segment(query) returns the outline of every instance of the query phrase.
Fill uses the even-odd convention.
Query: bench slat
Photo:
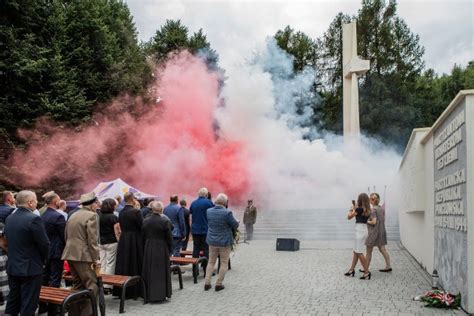
[[[102,280],[104,284],[111,285],[119,287],[123,287],[126,282],[131,278],[133,278],[131,276],[117,275],[109,275],[103,274],[102,276]],[[71,275],[65,275],[64,278],[65,280],[72,281],[73,279]]]
[[[197,264],[199,262],[199,258],[180,257],[179,257],[172,257],[171,256],[170,261],[176,263],[180,263]]]

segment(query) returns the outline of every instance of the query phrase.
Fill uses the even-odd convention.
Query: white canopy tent
[[[156,196],[142,192],[131,186],[121,179],[117,177],[117,179],[107,182],[101,182],[92,190],[101,201],[107,198],[113,198],[118,195],[123,196],[125,193],[130,192],[134,193],[135,197],[140,200],[146,198],[155,198]]]

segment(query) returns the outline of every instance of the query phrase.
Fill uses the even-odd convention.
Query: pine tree
[[[170,53],[175,53],[183,50],[187,50],[194,55],[202,58],[210,70],[219,70],[218,63],[219,58],[217,52],[213,50],[202,29],[190,36],[188,28],[182,24],[180,20],[167,20],[165,24],[161,28],[157,30],[153,38],[145,45],[147,54],[152,55],[157,62],[159,63],[163,61],[168,57]]]

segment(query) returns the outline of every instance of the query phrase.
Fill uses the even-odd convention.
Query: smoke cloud
[[[85,127],[80,131],[54,126],[44,122],[38,125],[39,133],[20,131],[21,135],[31,141],[28,150],[15,152],[10,162],[21,175],[15,179],[23,185],[39,185],[47,179],[70,183],[78,194],[89,190],[100,181],[106,181],[119,177],[141,190],[164,198],[173,193],[186,196],[195,196],[199,187],[206,186],[215,194],[225,192],[234,206],[240,205],[248,198],[252,198],[264,209],[300,209],[345,207],[361,192],[367,192],[367,188],[375,186],[380,192],[395,175],[400,158],[397,154],[374,140],[363,137],[361,147],[355,148],[344,147],[341,137],[302,127],[312,118],[311,108],[301,114],[296,110],[302,101],[319,98],[310,91],[315,73],[308,69],[299,74],[292,74],[292,58],[284,52],[271,40],[267,40],[267,47],[248,61],[236,64],[226,70],[226,80],[222,91],[218,90],[223,75],[209,70],[202,60],[185,52],[172,56],[164,66],[155,71],[156,83],[148,90],[155,101],[150,104],[139,98],[119,97],[93,118],[96,124]],[[37,136],[46,132],[52,136],[46,139]]]
[[[360,192],[367,192],[368,187],[383,191],[395,175],[400,158],[394,151],[375,140],[362,137],[361,146],[356,148],[345,147],[340,136],[319,132],[319,139],[304,139],[312,131],[299,126],[312,115],[312,112],[297,118],[296,109],[302,95],[312,97],[310,89],[315,76],[309,69],[298,75],[287,72],[293,60],[271,41],[267,40],[266,49],[254,63],[240,64],[227,70],[228,80],[223,92],[227,107],[217,109],[216,116],[221,126],[221,132],[225,138],[236,139],[246,144],[252,162],[250,166],[253,176],[253,193],[271,209],[302,209],[344,207],[350,205],[351,199],[355,199]]]
[[[202,61],[186,52],[182,52],[169,60],[164,67],[157,70],[155,85],[149,89],[154,99],[160,101],[156,104],[143,104],[142,99],[130,100],[123,98],[118,98],[99,115],[94,118],[97,124],[85,128],[79,132],[68,129],[54,127],[43,122],[37,127],[52,136],[46,139],[37,139],[24,151],[19,151],[14,154],[10,162],[21,174],[16,180],[23,185],[39,185],[45,181],[54,178],[71,183],[79,193],[89,190],[100,181],[109,180],[120,177],[141,190],[163,197],[176,193],[195,196],[199,187],[206,186],[213,192],[225,191],[236,201],[243,201],[251,187],[249,183],[249,162],[244,143],[218,137],[213,119],[213,112],[221,101],[218,90],[219,74],[209,72]],[[140,117],[134,117],[128,112],[124,111],[126,102],[131,102],[135,112],[141,112]],[[22,137],[31,139],[35,135],[31,132],[21,131]],[[143,111],[147,106],[152,108]]]

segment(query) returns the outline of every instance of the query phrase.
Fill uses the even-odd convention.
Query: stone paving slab
[[[372,267],[373,275],[370,281],[361,280],[357,277],[347,277],[342,274],[348,269],[352,256],[350,241],[302,241],[300,252],[275,252],[275,241],[256,240],[246,244],[240,244],[231,258],[232,270],[228,271],[224,283],[226,287],[222,292],[203,291],[204,281],[201,274],[197,284],[193,283],[190,267],[184,267],[184,290],[179,290],[177,277],[173,275],[173,297],[165,303],[143,305],[142,301],[128,300],[125,305],[126,315],[354,315],[442,315],[465,314],[461,311],[443,310],[424,308],[420,302],[413,301],[411,297],[422,294],[430,288],[430,278],[398,243],[389,243],[388,247],[394,269],[393,273],[383,273],[376,271],[383,266],[383,258],[375,249]],[[107,315],[118,315],[119,300],[107,296]]]

